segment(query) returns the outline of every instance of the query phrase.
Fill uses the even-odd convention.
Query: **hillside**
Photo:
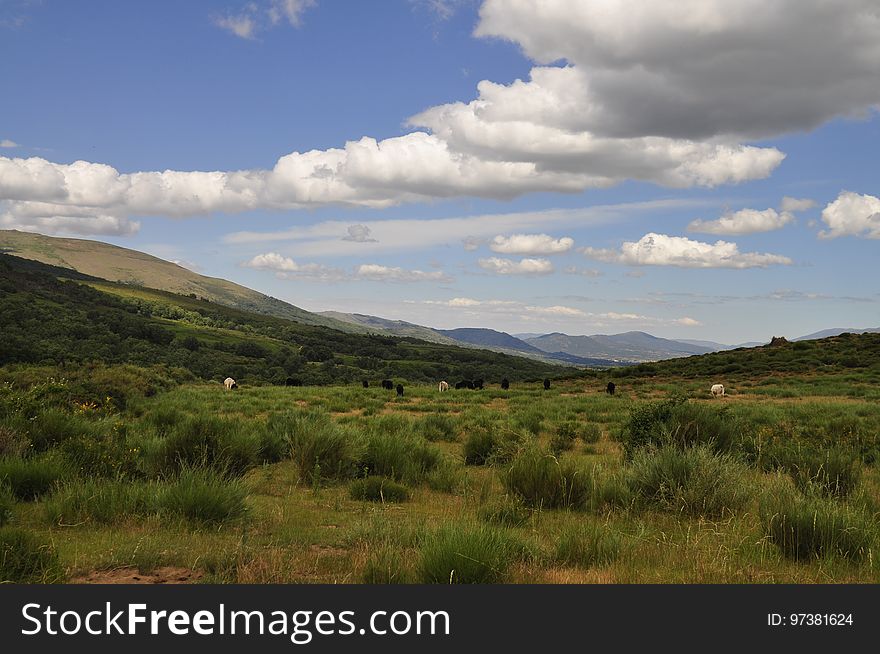
[[[704,353],[712,351],[711,347],[685,343],[668,339],[659,338],[643,332],[630,331],[625,333],[610,335],[575,336],[559,333],[552,333],[528,339],[525,342],[546,352],[564,352],[578,357],[611,359],[617,361],[635,362],[656,360]]]
[[[84,274],[110,281],[162,290],[181,295],[194,295],[220,305],[291,320],[306,324],[330,327],[344,331],[366,333],[365,329],[305,310],[290,304],[226,280],[198,274],[171,262],[137,251],[91,240],[53,237],[13,230],[0,230],[0,252],[58,267],[72,269]]]
[[[533,379],[561,373],[564,369],[537,361],[481,350],[378,335],[353,334],[231,308],[192,297],[96,279],[34,261],[0,254],[0,363],[64,366],[79,362],[130,363],[144,366],[161,365],[181,368],[202,379],[221,380],[229,375],[245,383],[284,383],[289,376],[308,384],[353,383],[367,378],[376,382],[383,377],[425,382],[446,378]],[[71,273],[78,281],[58,279]]]
[[[871,333],[880,333],[880,328],[830,328],[796,338],[792,340],[799,341],[810,340],[826,338],[832,336],[837,336],[846,333],[856,334]]]
[[[844,334],[816,340],[795,341],[773,346],[769,345],[731,350],[637,365],[613,370],[614,377],[638,377],[703,378],[717,382],[732,377],[749,380],[776,374],[822,375],[827,376],[841,375],[868,374],[880,382],[880,333]]]
[[[387,333],[391,335],[417,338],[430,342],[449,344],[456,344],[456,340],[443,335],[438,330],[400,320],[392,320],[370,315],[329,311],[319,312],[319,315],[350,324],[365,328],[374,333]]]

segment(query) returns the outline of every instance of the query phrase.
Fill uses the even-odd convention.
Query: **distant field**
[[[80,379],[39,383],[27,391],[23,376],[0,391],[0,477],[9,525],[0,529],[0,545],[27,533],[44,556],[29,564],[33,580],[349,583],[367,582],[650,583],[878,582],[880,575],[876,558],[878,540],[880,405],[864,377],[773,376],[728,384],[730,397],[711,400],[705,379],[619,379],[615,397],[604,394],[605,379],[569,380],[544,391],[538,384],[515,384],[512,390],[438,392],[433,385],[407,385],[403,399],[376,387],[245,387],[227,393],[216,383],[143,388],[135,376],[107,369],[105,382],[129,389],[122,402],[102,406],[99,389]],[[859,393],[838,397],[848,387]]]

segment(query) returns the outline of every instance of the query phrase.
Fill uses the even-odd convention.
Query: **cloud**
[[[478,260],[478,265],[485,270],[500,275],[545,275],[553,272],[553,268],[552,264],[549,260],[540,258],[524,258],[519,261],[509,259],[494,257],[484,258]]]
[[[691,268],[732,268],[739,269],[777,265],[789,265],[793,262],[787,257],[773,254],[741,253],[736,244],[720,240],[713,244],[701,242],[682,237],[677,237],[654,233],[648,233],[637,242],[625,242],[620,250],[587,248],[582,250],[587,256],[605,262],[639,266],[645,265],[672,266]]]
[[[519,0],[485,0],[475,34],[512,41],[537,63],[569,62],[568,82],[551,87],[543,84],[527,93],[524,104],[488,108],[517,116],[543,114],[545,123],[568,129],[621,137],[656,135],[674,138],[703,139],[729,134],[752,139],[812,128],[836,116],[855,116],[880,103],[880,67],[876,67],[880,29],[876,0],[844,0],[832,3],[822,0],[656,0],[650,2],[561,0],[532,3]],[[550,94],[568,102],[547,101]]]
[[[453,279],[441,271],[427,272],[419,270],[408,270],[398,267],[392,267],[376,264],[363,264],[356,266],[352,272],[338,268],[315,263],[301,264],[290,258],[275,252],[270,252],[258,255],[241,265],[251,268],[273,271],[281,279],[305,278],[316,281],[334,282],[351,281],[374,281],[403,283],[418,282],[449,282]]]
[[[314,0],[272,0],[268,2],[249,2],[236,12],[229,12],[223,15],[217,15],[212,18],[212,22],[217,26],[241,38],[250,40],[255,39],[257,35],[285,21],[293,27],[299,27],[302,22],[302,15],[305,10],[316,5]]]
[[[362,224],[348,225],[346,236],[342,237],[342,240],[360,243],[373,243],[378,242],[377,239],[371,238],[371,228]]]
[[[805,211],[810,209],[816,206],[816,202],[814,200],[805,198],[801,199],[785,196],[782,200],[780,207],[782,211],[794,213]]]
[[[601,276],[604,274],[600,271],[595,269],[586,269],[580,268],[576,266],[567,266],[563,271],[564,273],[572,275],[578,275],[592,278],[596,278]]]
[[[775,0],[662,0],[634,3],[625,0],[524,2],[520,0],[485,0],[475,34],[516,42],[536,63],[526,79],[505,84],[482,80],[474,97],[429,108],[408,120],[416,131],[382,140],[366,136],[338,147],[285,154],[269,169],[226,171],[146,171],[123,174],[99,163],[56,164],[40,159],[0,159],[0,201],[49,202],[121,218],[157,215],[176,217],[258,210],[288,210],[328,205],[377,207],[455,197],[507,199],[534,192],[578,193],[635,179],[676,189],[737,183],[768,177],[786,156],[776,148],[752,144],[758,139],[809,129],[838,116],[865,116],[880,104],[880,29],[875,0]],[[228,30],[250,39],[274,22],[299,23],[307,3],[261,1],[220,17]]]
[[[657,211],[718,205],[715,201],[676,199],[594,206],[580,209],[550,209],[538,211],[495,214],[480,214],[467,216],[429,219],[386,219],[363,222],[376,242],[360,243],[343,240],[351,223],[336,220],[289,228],[281,231],[261,232],[246,231],[230,233],[223,238],[225,243],[238,245],[262,243],[274,245],[282,241],[287,242],[286,251],[297,256],[360,256],[365,253],[378,254],[401,251],[406,252],[438,246],[463,246],[466,251],[477,250],[500,232],[513,232],[552,228],[589,227],[611,224],[622,219]]]
[[[501,235],[495,236],[488,246],[493,252],[505,254],[548,255],[563,253],[571,250],[574,244],[573,238],[567,237],[555,239],[546,234],[516,234],[506,237]]]
[[[228,31],[237,36],[244,39],[253,39],[257,28],[257,21],[253,14],[247,13],[231,14],[214,17],[213,21],[216,26]]]
[[[0,142],[0,148],[16,148],[21,146],[19,144],[9,139],[2,139]]]
[[[725,214],[717,220],[710,221],[694,220],[687,226],[687,230],[691,232],[725,235],[742,235],[777,230],[792,222],[794,218],[793,214],[786,210],[780,213],[773,209],[767,209],[762,211],[751,209],[743,209],[738,211]]]
[[[431,281],[438,282],[449,282],[453,279],[441,271],[426,272],[419,270],[406,270],[399,267],[391,267],[375,264],[362,264],[357,267],[355,271],[354,277],[358,279],[373,281],[404,282],[402,283]]]
[[[518,318],[525,321],[554,322],[566,319],[577,319],[579,325],[599,326],[621,324],[698,326],[703,324],[691,317],[673,318],[660,318],[631,313],[624,313],[611,311],[595,313],[563,305],[552,305],[548,306],[534,305],[518,301],[494,299],[480,300],[464,297],[458,297],[448,300],[421,300],[419,304],[443,307],[460,311],[472,316],[496,316],[500,315]]]
[[[820,238],[830,239],[842,236],[854,236],[875,239],[880,238],[880,198],[868,194],[863,195],[847,191],[842,191],[837,198],[823,209],[821,219],[830,229],[819,232]]]

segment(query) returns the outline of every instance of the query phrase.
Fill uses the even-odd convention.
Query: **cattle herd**
[[[454,389],[483,390],[485,382],[482,378],[475,380],[461,380],[454,385]],[[382,388],[388,390],[396,390],[397,397],[402,397],[404,393],[404,388],[402,384],[395,385],[391,379],[383,379],[381,383]],[[713,384],[710,389],[712,397],[726,397],[724,386],[720,384]],[[223,383],[226,390],[238,389],[238,385],[233,378],[227,377]],[[303,385],[301,380],[294,378],[288,377],[284,385],[298,387]],[[616,386],[614,382],[609,381],[604,391],[610,396],[615,396]],[[449,383],[441,380],[438,387],[439,392],[448,391],[450,387]],[[500,383],[501,390],[509,390],[511,384],[507,378],[503,378]],[[551,387],[551,379],[543,379],[543,389],[548,391]],[[362,380],[363,389],[369,388],[369,380]]]

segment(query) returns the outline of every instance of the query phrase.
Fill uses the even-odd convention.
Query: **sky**
[[[206,275],[223,277],[310,310],[364,313],[441,328],[486,327],[516,333],[592,334],[642,330],[659,336],[736,343],[802,335],[830,327],[879,327],[880,179],[880,5],[874,0],[412,0],[369,3],[337,0],[260,0],[227,2],[0,0],[0,227],[99,240],[154,254]]]

